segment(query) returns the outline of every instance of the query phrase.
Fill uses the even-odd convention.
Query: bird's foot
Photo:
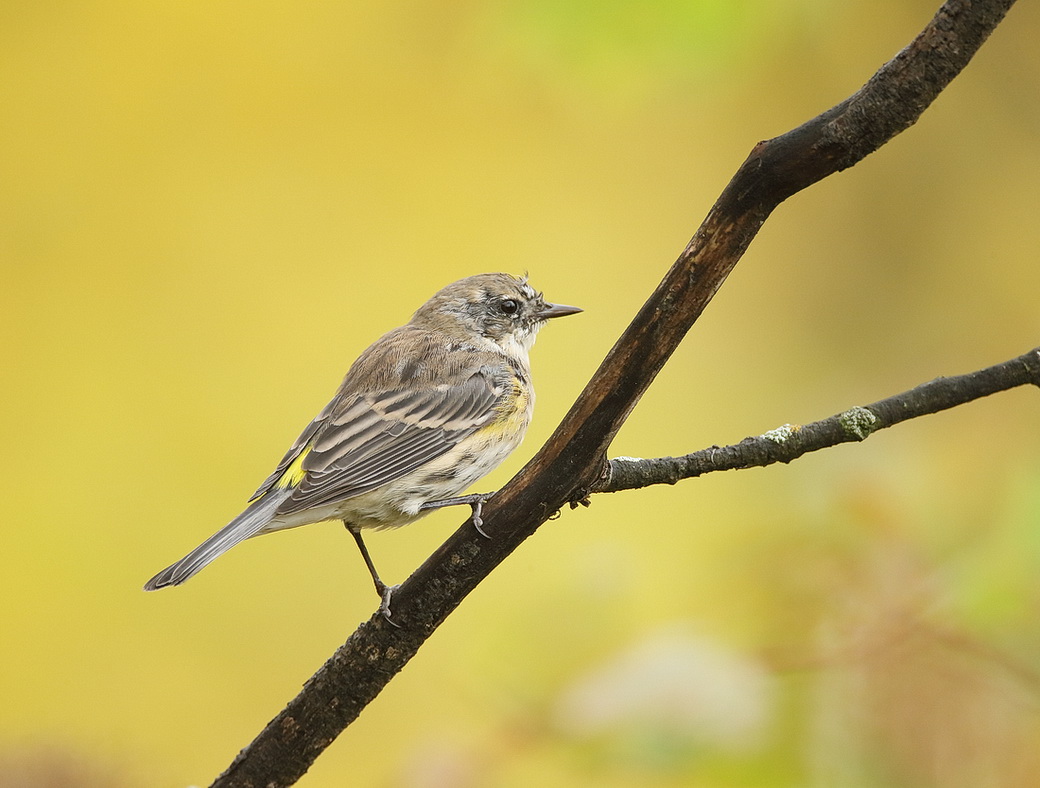
[[[494,492],[483,494],[476,494],[426,502],[420,506],[420,510],[430,510],[450,506],[466,504],[471,506],[472,511],[471,520],[478,533],[485,538],[491,539],[489,534],[483,530],[482,507],[495,493]]]
[[[376,589],[382,599],[379,607],[379,611],[388,623],[395,627],[400,628],[399,624],[392,620],[392,612],[390,608],[391,599],[393,592],[399,588],[398,584],[390,587],[380,581]]]

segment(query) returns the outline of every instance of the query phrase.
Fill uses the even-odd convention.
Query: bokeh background
[[[245,543],[184,587],[145,595],[142,582],[229,520],[336,386],[351,359],[446,282],[480,271],[526,271],[547,296],[588,310],[543,332],[533,357],[540,406],[525,446],[484,485],[499,487],[549,433],[755,142],[795,126],[850,94],[927,22],[938,0],[685,0],[138,3],[134,2],[7,2],[0,10],[0,326],[3,381],[0,460],[5,502],[0,555],[0,786],[180,786],[208,784],[376,605],[352,540],[330,523]],[[1023,388],[784,465],[605,497],[547,524],[473,595],[301,781],[302,786],[1028,786],[1040,769],[1040,398]],[[869,159],[782,205],[618,437],[613,454],[674,455],[825,416],[935,378],[993,364],[1040,344],[1040,59],[1040,7],[1023,2],[918,124]],[[451,510],[369,541],[385,578],[403,580],[461,521]]]

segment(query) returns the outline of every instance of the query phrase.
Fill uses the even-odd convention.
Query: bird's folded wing
[[[492,419],[509,387],[493,380],[481,369],[460,384],[416,387],[359,394],[347,400],[334,401],[308,428],[265,485],[267,489],[293,485],[292,495],[279,506],[278,514],[287,514],[353,497],[395,480],[443,454]]]
[[[255,501],[278,486],[284,487],[288,485],[282,480],[286,480],[290,466],[297,462],[301,454],[324,424],[328,418],[339,398],[334,398],[308,425],[285,454],[274,471],[267,477],[250,498],[250,502]]]

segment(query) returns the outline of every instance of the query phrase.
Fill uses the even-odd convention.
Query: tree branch
[[[951,377],[942,377],[904,392],[865,406],[857,406],[828,418],[804,425],[784,425],[758,436],[747,437],[738,443],[723,447],[714,446],[679,457],[641,458],[621,457],[610,460],[607,473],[590,488],[589,493],[617,492],[659,484],[670,484],[716,471],[763,467],[777,462],[788,463],[807,453],[847,442],[862,441],[878,430],[890,427],[907,420],[949,409],[986,396],[1026,384],[1040,386],[1040,347],[1016,358],[972,373]]]
[[[449,538],[394,594],[394,627],[378,614],[363,623],[212,785],[265,788],[291,785],[408,661],[460,602],[527,537],[567,502],[583,500],[605,471],[607,448],[633,408],[747,248],[774,208],[789,196],[831,174],[851,166],[911,125],[969,61],[1015,0],[948,0],[914,41],[875,74],[867,84],[847,100],[787,134],[758,144],[727,186],[682,254],[621,336],[551,438],[534,457],[483,509],[484,529],[492,538],[481,538],[468,523]]]

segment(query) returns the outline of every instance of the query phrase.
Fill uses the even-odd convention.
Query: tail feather
[[[272,520],[279,505],[291,494],[291,490],[285,489],[271,492],[255,502],[227,525],[181,559],[157,574],[145,584],[144,590],[150,591],[183,583],[225,552],[246,539],[256,535]]]

